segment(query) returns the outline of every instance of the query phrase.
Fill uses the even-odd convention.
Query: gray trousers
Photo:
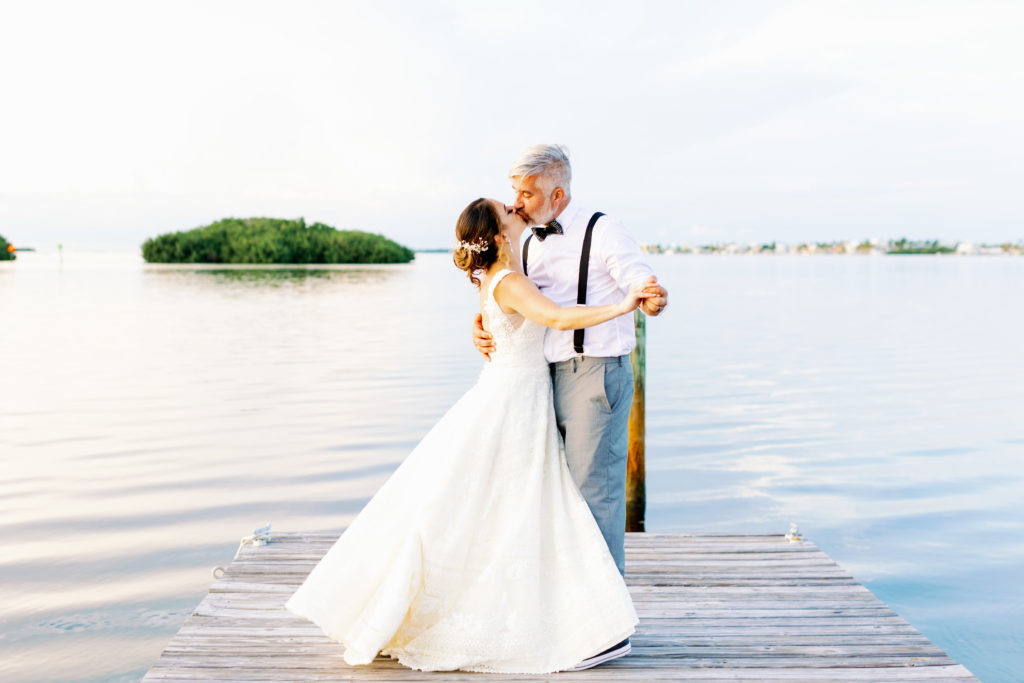
[[[633,378],[629,355],[618,357],[583,357],[550,364],[557,425],[564,438],[567,464],[574,481],[588,504],[621,574],[625,573],[624,535],[625,531],[625,491],[628,448],[628,423],[633,394]]]

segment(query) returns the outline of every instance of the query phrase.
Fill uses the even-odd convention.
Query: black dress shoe
[[[617,658],[623,657],[631,651],[631,645],[629,639],[626,639],[606,650],[590,657],[582,661],[570,670],[577,671],[588,669],[599,665]]]

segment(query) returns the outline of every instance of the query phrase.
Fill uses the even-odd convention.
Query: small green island
[[[0,234],[0,261],[11,261],[16,259],[16,255],[14,251],[10,249],[10,245],[4,237]]]
[[[227,218],[190,230],[163,234],[146,240],[142,246],[142,257],[150,263],[291,264],[385,264],[408,263],[416,257],[412,250],[381,235],[355,230],[339,230],[319,222],[307,225],[302,218],[295,220],[268,218]]]

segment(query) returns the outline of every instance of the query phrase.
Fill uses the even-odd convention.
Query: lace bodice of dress
[[[529,320],[517,313],[507,314],[503,312],[494,297],[494,291],[498,283],[514,271],[503,269],[493,276],[488,286],[488,291],[483,306],[488,328],[494,338],[496,350],[491,356],[491,364],[502,366],[546,366],[543,350],[543,340],[546,328],[539,324]]]

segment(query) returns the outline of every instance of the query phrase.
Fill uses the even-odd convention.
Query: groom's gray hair
[[[554,182],[552,190],[556,187],[560,187],[569,192],[572,175],[567,146],[555,144],[541,144],[528,147],[515,162],[509,172],[509,177],[543,176]]]

